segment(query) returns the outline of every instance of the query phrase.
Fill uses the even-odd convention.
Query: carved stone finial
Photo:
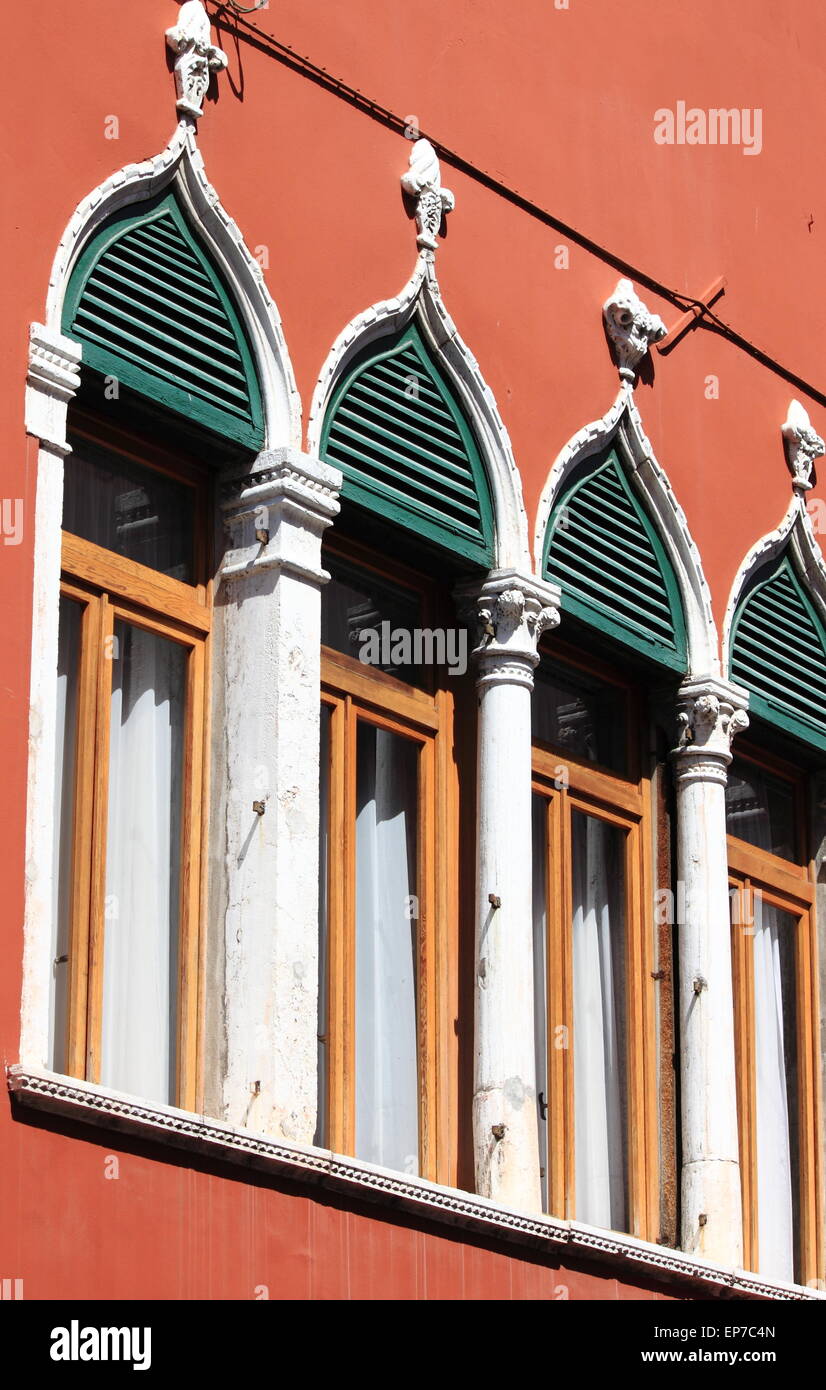
[[[223,69],[228,63],[227,54],[211,43],[210,20],[201,0],[189,0],[181,6],[177,25],[166,31],[166,42],[176,55],[175,68],[177,96],[177,108],[179,112],[197,118],[203,115],[202,104],[208,88],[211,71]]]
[[[826,447],[812,426],[807,410],[794,398],[790,403],[786,420],[781,428],[785,444],[787,461],[791,471],[794,491],[799,494],[809,490],[813,485],[813,470],[815,460],[826,453]]]
[[[604,321],[614,352],[621,379],[634,382],[637,365],[649,350],[651,344],[659,341],[666,336],[667,331],[664,323],[657,315],[652,315],[639,298],[629,280],[621,279],[612,295],[603,306]]]
[[[416,199],[417,243],[420,249],[435,251],[437,246],[437,235],[445,214],[453,210],[456,202],[453,193],[441,187],[441,176],[439,160],[433,147],[427,139],[420,138],[414,144],[409,157],[409,169],[400,177],[404,191]]]

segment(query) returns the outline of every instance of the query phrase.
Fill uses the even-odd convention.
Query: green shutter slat
[[[82,360],[97,370],[121,378],[125,384],[171,409],[255,449],[264,442],[262,402],[250,345],[218,272],[196,241],[172,193],[166,193],[117,215],[103,226],[83,253],[72,275],[64,306],[63,329],[89,347]]]
[[[753,712],[821,749],[826,749],[826,633],[786,554],[781,557],[769,577],[755,584],[740,604],[732,626],[731,655],[731,677],[749,689]]]
[[[557,503],[548,525],[543,571],[545,577],[560,584],[564,608],[612,638],[673,669],[686,670],[685,625],[676,577],[663,545],[626,479],[616,450],[612,448],[583,464]]]
[[[136,349],[135,360],[142,360],[145,366],[156,365],[159,371],[168,370],[163,368],[163,362],[170,362],[174,368],[184,366],[179,357],[147,342],[147,337],[135,335],[121,326],[121,322],[113,323],[108,319],[101,319],[85,309],[78,317],[78,323],[93,324],[99,342],[106,342],[105,331],[127,344],[129,350]],[[200,388],[206,383],[220,390],[222,394],[227,394],[237,397],[239,403],[246,401],[246,393],[233,385],[198,368],[198,381],[193,384]],[[179,372],[175,374],[182,380],[186,380],[186,375]]]
[[[670,627],[671,617],[667,599],[662,590],[662,581],[658,571],[653,573],[641,567],[637,568],[623,562],[622,555],[611,551],[605,544],[599,545],[591,543],[586,539],[587,533],[582,533],[579,526],[568,526],[568,538],[571,554],[576,554],[579,562],[589,565],[597,575],[610,571],[610,578],[620,588],[627,586],[641,587],[646,590],[645,598],[652,609],[660,611],[664,618],[666,625]],[[575,530],[576,534],[572,538],[570,530]]]
[[[131,304],[137,294],[145,305],[147,312],[152,313],[161,321],[167,322],[169,310],[169,290],[162,294],[149,288],[144,276],[144,284],[115,271],[109,266],[99,264],[87,284],[106,289],[107,294],[122,296],[123,302]],[[227,346],[221,345],[223,350],[237,355],[233,334],[220,322],[217,312],[213,318],[207,318],[203,312],[196,314],[185,303],[182,307],[188,307],[191,321],[197,323],[206,342],[215,343],[216,338],[226,339]],[[155,309],[146,301],[152,301],[160,307]],[[207,330],[210,336],[204,337]]]
[[[405,403],[406,398],[393,400],[392,410],[385,394],[379,395],[363,384],[356,381],[348,394],[348,402],[358,404],[359,409],[377,420],[384,421],[401,433],[408,425],[412,436],[421,430],[420,418],[416,411],[408,409]],[[445,451],[463,463],[466,455],[461,447],[461,438],[455,432],[451,435],[441,423],[431,422],[428,426],[428,434],[441,451]]]
[[[326,414],[321,443],[322,456],[341,469],[344,477],[343,495],[430,540],[489,567],[493,557],[493,521],[489,486],[479,449],[459,403],[415,322],[393,339],[386,339],[362,353],[336,388]],[[405,389],[415,376],[416,394]]]
[[[84,298],[84,305],[93,304],[106,315],[111,315],[114,309],[121,321],[132,325],[153,337],[159,342],[172,347],[177,353],[211,364],[215,362],[215,354],[219,353],[228,360],[221,364],[221,372],[245,384],[245,374],[234,364],[241,361],[235,353],[222,344],[212,343],[190,326],[187,343],[183,343],[146,318],[162,322],[168,327],[168,320],[146,306],[141,306],[141,316],[130,312],[126,309],[123,295],[108,292],[104,295],[93,293],[88,286]],[[209,352],[193,347],[196,342],[208,348]],[[97,322],[107,322],[108,318],[97,315]],[[247,394],[243,390],[238,393],[243,397]]]
[[[404,433],[399,429],[392,431],[382,425],[375,424],[358,409],[352,409],[343,403],[339,406],[339,419],[351,422],[346,426],[341,426],[343,431],[375,447],[376,441],[386,442],[390,453],[395,453],[398,462],[419,468],[420,463],[429,464],[429,468],[422,466],[421,471],[470,497],[475,499],[475,489],[467,483],[467,471],[450,458],[443,457],[429,447],[430,439],[428,435],[412,431]]]
[[[336,442],[334,453],[330,453],[330,458],[348,467],[348,459],[353,459],[353,467],[358,467],[363,478],[369,478],[376,472],[380,473],[392,486],[398,483],[398,470],[391,458],[381,458],[375,450],[368,451],[363,447],[359,448],[354,444],[347,444],[339,438]],[[406,481],[411,494],[425,495],[441,501],[454,510],[462,512],[469,518],[476,518],[476,508],[453,497],[445,498],[443,492],[437,487],[431,486],[417,478],[408,477]],[[370,463],[370,470],[365,470],[364,463]],[[405,494],[399,491],[400,497]]]

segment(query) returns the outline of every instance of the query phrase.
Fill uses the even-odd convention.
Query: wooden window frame
[[[210,495],[204,470],[79,412],[71,420],[71,433],[189,485],[194,489],[193,584],[184,583],[70,533],[61,532],[61,596],[81,606],[80,664],[78,674],[74,811],[68,941],[66,1074],[100,1083],[101,1059],[110,706],[112,683],[111,649],[115,622],[120,620],[174,642],[187,650],[182,783],[177,1027],[174,1042],[177,1060],[175,1104],[190,1111],[202,1107],[201,1037],[204,1002],[202,992],[204,937],[201,927],[207,862],[208,802],[208,689],[212,616],[212,584],[207,578],[206,523]]]
[[[321,647],[322,704],[331,709],[329,763],[329,844],[340,849],[328,855],[327,1018],[319,1037],[328,1044],[325,1145],[346,1155],[355,1153],[355,1061],[356,743],[359,721],[412,740],[419,748],[417,831],[417,1004],[419,1103],[419,1173],[441,1184],[456,1184],[458,1063],[455,1021],[458,1010],[457,930],[458,782],[452,747],[454,695],[446,683],[433,679],[431,691],[420,689],[330,648]],[[399,587],[407,587],[421,595],[423,627],[430,624],[436,605],[435,589],[407,567],[377,564],[375,555],[361,546],[336,536],[325,549]]]
[[[800,1220],[796,1238],[795,1260],[801,1283],[826,1278],[826,1242],[824,1238],[823,1164],[821,1154],[822,1114],[820,1079],[817,914],[815,866],[809,855],[806,819],[806,775],[783,760],[744,742],[737,750],[737,759],[790,782],[794,795],[797,863],[727,835],[729,886],[741,908],[732,924],[732,960],[735,1014],[736,1073],[744,1238],[743,1267],[756,1271],[759,1267],[759,1215],[757,1207],[757,1153],[754,983],[752,962],[754,933],[738,929],[754,921],[753,893],[759,891],[764,902],[796,918],[795,962],[798,1134],[800,1189],[798,1194]],[[752,905],[742,912],[743,901]]]
[[[572,757],[569,750],[534,740],[532,790],[546,802],[546,1036],[548,1091],[547,1203],[550,1214],[562,1219],[576,1219],[575,1150],[572,886],[571,879],[571,815],[575,810],[619,828],[625,835],[625,932],[627,1199],[630,1234],[656,1242],[660,1233],[656,1029],[653,970],[654,940],[651,846],[651,780],[643,774],[640,755],[640,710],[636,689],[597,660],[587,660],[557,643],[550,659],[604,680],[624,692],[627,715],[627,775]],[[555,1029],[561,1023],[566,1029],[567,1047],[555,1047]],[[560,786],[559,766],[566,768],[567,784]]]

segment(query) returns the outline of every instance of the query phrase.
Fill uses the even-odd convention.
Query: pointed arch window
[[[663,1230],[658,1182],[677,1172],[669,1105],[658,1097],[657,1077],[667,1070],[654,1019],[672,1016],[670,937],[655,924],[652,885],[671,884],[666,765],[667,736],[647,704],[652,669],[676,682],[687,667],[686,621],[676,574],[659,534],[625,468],[622,437],[575,466],[564,481],[548,521],[543,554],[543,577],[561,586],[563,619],[575,619],[562,638],[544,642],[535,682],[533,721],[535,1000],[540,1150],[545,1205],[553,1214],[656,1239]]]
[[[661,541],[625,473],[616,446],[584,463],[570,478],[553,511],[548,526],[543,563],[543,576],[561,585],[564,610],[641,655],[682,673],[686,668],[686,632],[676,577]]]
[[[794,569],[787,553],[768,572],[757,573],[756,580],[741,599],[732,624],[731,651],[731,677],[750,691],[750,710],[779,728],[826,752],[826,630]]]
[[[261,396],[247,337],[216,265],[197,242],[173,192],[167,192],[111,217],[85,248],[71,276],[63,309],[63,331],[83,344],[83,363],[106,377],[112,377],[165,408],[253,450],[262,447],[264,435]]]
[[[199,1092],[204,840],[208,797],[207,720],[214,556],[209,552],[215,481],[209,464],[250,458],[264,442],[262,400],[250,343],[220,272],[191,227],[173,189],[111,215],[85,245],[69,278],[62,313],[63,332],[82,344],[81,393],[68,409],[69,452],[64,466],[57,702],[50,1063],[57,1070],[151,1100],[196,1108]]]
[[[343,470],[343,496],[432,542],[489,568],[493,561],[494,543],[493,513],[490,490],[479,448],[457,396],[414,320],[397,336],[370,345],[344,374],[330,401],[321,440],[321,457]]]

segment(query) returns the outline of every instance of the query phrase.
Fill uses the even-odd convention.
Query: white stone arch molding
[[[615,443],[625,466],[627,474],[658,534],[674,569],[680,592],[686,625],[688,670],[687,677],[720,676],[720,666],[717,628],[713,616],[710,590],[703,571],[699,550],[691,536],[685,516],[665,471],[658,461],[646,436],[630,384],[624,383],[611,407],[604,416],[581,429],[562,449],[552,466],[539,502],[534,539],[534,557],[537,574],[541,574],[546,531],[554,506],[572,471],[585,459]]]
[[[759,572],[770,567],[783,550],[787,548],[794,568],[821,620],[826,627],[826,563],[813,526],[812,516],[806,506],[804,497],[795,492],[778,527],[758,540],[748,552],[736,574],[726,608],[723,631],[723,670],[727,677],[730,673],[731,653],[731,637],[734,620],[741,598]]]
[[[72,270],[88,241],[111,214],[174,186],[194,231],[221,269],[251,342],[262,395],[266,450],[301,447],[301,406],[277,309],[266,288],[261,268],[245,245],[236,223],[227,215],[207,178],[191,118],[182,118],[166,148],[153,159],[123,167],[82,200],[69,221],[55,255],[47,293],[45,322],[31,324],[25,410],[26,433],[39,441],[34,509],[33,602],[27,790],[25,921],[20,1060],[47,1065],[50,1007],[55,735],[61,524],[63,492],[63,460],[68,451],[66,434],[68,406],[79,388],[83,346],[61,332],[63,302]]]
[[[402,331],[413,319],[445,371],[470,422],[486,468],[494,512],[495,545],[494,568],[513,568],[525,573],[530,571],[528,526],[520,479],[510,440],[492,392],[484,380],[475,357],[462,340],[442,298],[436,274],[433,252],[420,251],[412,276],[396,297],[376,303],[356,316],[338,336],[324,364],[313,393],[307,428],[307,451],[318,457],[326,409],[338,382],[358,354],[369,344]]]
[[[149,199],[164,189],[174,188],[193,230],[219,267],[249,338],[262,395],[266,449],[301,445],[301,406],[278,310],[265,284],[261,266],[248,249],[238,227],[225,210],[207,178],[193,123],[183,118],[162,154],[143,163],[129,165],[115,173],[83,200],[70,219],[55,255],[48,289],[45,326],[50,337],[60,334],[64,297],[74,265],[89,240],[111,215],[127,206]]]

